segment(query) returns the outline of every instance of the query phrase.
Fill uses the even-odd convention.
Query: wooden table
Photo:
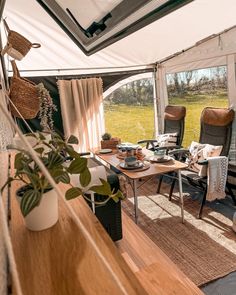
[[[180,198],[181,210],[182,221],[184,224],[184,207],[182,185],[181,169],[187,168],[187,164],[174,160],[169,161],[161,163],[150,163],[150,167],[146,170],[140,172],[133,170],[125,170],[120,167],[120,163],[124,161],[117,157],[117,154],[115,150],[111,153],[104,154],[100,154],[99,152],[94,150],[93,153],[95,157],[103,163],[105,162],[111,166],[115,167],[117,169],[130,180],[133,190],[134,200],[134,204],[135,222],[138,223],[138,206],[137,185],[137,181],[144,178],[149,177],[155,176],[160,174],[164,174],[175,171],[177,172],[179,187]],[[147,156],[150,155],[150,151],[144,149],[144,152]]]

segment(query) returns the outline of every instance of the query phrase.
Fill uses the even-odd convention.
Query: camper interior
[[[48,294],[171,294],[236,295],[236,209],[235,205],[236,173],[236,45],[235,0],[139,0],[135,1],[121,0],[68,0],[0,0],[1,29],[0,110],[0,294]],[[198,182],[198,188],[189,186],[183,174],[187,167],[194,170],[194,182]],[[203,196],[205,205],[201,218],[197,215]],[[181,145],[175,131],[181,121]],[[136,143],[152,143],[152,150]],[[161,190],[157,183],[162,180]]]

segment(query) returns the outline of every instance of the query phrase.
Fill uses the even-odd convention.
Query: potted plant
[[[20,208],[22,213],[25,218],[26,227],[32,230],[42,230],[50,227],[56,223],[58,219],[58,203],[57,196],[49,182],[41,171],[37,164],[33,159],[30,153],[26,149],[12,146],[9,148],[15,148],[19,151],[15,156],[14,166],[15,172],[13,176],[9,177],[7,181],[2,188],[1,191],[10,183],[14,181],[20,181],[24,184],[16,193],[20,204]],[[68,200],[81,196],[90,201],[86,196],[83,188],[89,185],[91,178],[90,172],[87,166],[87,158],[83,158],[74,149],[72,144],[78,144],[77,138],[72,136],[65,142],[57,133],[51,133],[51,139],[46,138],[42,132],[27,134],[34,138],[33,148],[50,173],[56,183],[63,183],[68,184],[68,189],[65,194],[65,198]],[[107,181],[100,179],[101,185],[91,187],[88,189],[107,197],[100,203],[104,204],[112,199],[117,203],[123,196],[120,191],[114,192]],[[78,174],[81,186],[77,188],[71,184],[71,174]],[[65,165],[65,161],[69,158],[69,164]]]
[[[121,140],[120,139],[116,137],[112,138],[111,134],[106,132],[102,135],[101,146],[102,149],[110,148],[111,149],[116,149],[116,146],[121,143]]]

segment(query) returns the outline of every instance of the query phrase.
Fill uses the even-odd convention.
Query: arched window
[[[122,142],[128,142],[135,143],[139,140],[144,139],[151,139],[154,135],[154,119],[153,96],[153,79],[151,73],[148,73],[138,79],[130,79],[129,77],[128,83],[124,84],[124,81],[121,86],[108,94],[104,93],[104,104],[105,124],[106,132],[111,133],[113,137],[117,137],[121,138]]]

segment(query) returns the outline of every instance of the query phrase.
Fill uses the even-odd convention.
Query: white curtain
[[[79,141],[78,151],[83,152],[87,151],[92,148],[96,148],[100,146],[101,135],[104,133],[104,124],[103,99],[102,78],[89,78],[87,79],[65,80],[59,80],[58,85],[60,97],[61,109],[65,136],[67,139],[70,135],[74,135],[78,137]]]

